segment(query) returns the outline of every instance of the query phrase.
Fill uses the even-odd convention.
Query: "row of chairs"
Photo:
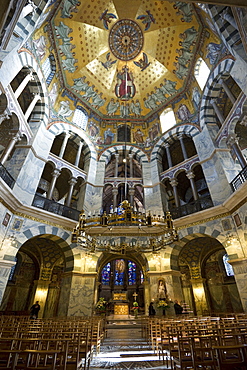
[[[14,370],[29,369],[40,369],[53,370],[57,369],[66,370],[81,368],[85,370],[89,368],[94,352],[99,353],[100,349],[100,345],[104,337],[105,331],[105,319],[98,317],[80,318],[46,319],[31,320],[21,317],[6,317],[2,316],[0,320],[0,369],[10,369]]]
[[[167,368],[170,365],[172,369],[179,369],[183,370],[192,369],[232,370],[235,369],[247,370],[247,317],[242,316],[241,318],[231,317],[226,318],[212,317],[198,317],[186,319],[182,318],[167,319],[165,318],[149,318],[147,328],[144,323],[144,332],[146,332],[151,345],[155,353],[159,354]]]

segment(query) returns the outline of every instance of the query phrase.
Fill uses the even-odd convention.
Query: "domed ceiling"
[[[176,95],[184,91],[194,65],[194,55],[198,49],[202,27],[193,5],[180,2],[137,0],[115,0],[111,1],[93,0],[65,0],[58,5],[47,27],[49,35],[53,38],[53,44],[50,49],[55,53],[60,65],[59,81],[63,90],[63,96],[68,96],[102,117],[122,118],[128,116],[130,120],[145,119],[156,112],[160,114]]]

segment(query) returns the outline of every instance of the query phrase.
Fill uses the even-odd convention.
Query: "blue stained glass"
[[[234,276],[234,272],[231,264],[228,262],[229,258],[227,254],[226,253],[223,257],[223,261],[227,276]]]
[[[124,277],[125,263],[123,259],[120,259],[115,261],[115,270],[114,285],[124,285]]]
[[[109,285],[110,281],[110,262],[108,263],[104,266],[102,270],[102,274],[101,281],[103,285]]]
[[[128,281],[129,285],[133,285],[136,284],[136,264],[134,262],[130,261],[128,261]]]

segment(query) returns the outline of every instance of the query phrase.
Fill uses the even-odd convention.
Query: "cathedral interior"
[[[5,0],[1,1],[0,23],[0,313],[27,313],[35,300],[41,303],[40,317],[88,316],[92,314],[99,299],[104,297],[113,313],[128,313],[135,300],[141,313],[147,315],[150,301],[156,303],[161,299],[171,302],[178,300],[194,315],[247,312],[247,200],[246,196],[247,182],[247,7],[244,1],[187,2],[160,0]],[[119,302],[114,302],[118,294]]]

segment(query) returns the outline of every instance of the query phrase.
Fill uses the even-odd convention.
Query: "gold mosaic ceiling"
[[[144,0],[115,0],[111,1],[97,0],[64,0],[58,7],[51,21],[51,31],[54,37],[57,54],[62,72],[62,79],[66,90],[81,101],[82,105],[95,111],[102,115],[122,116],[120,106],[133,103],[138,106],[136,114],[130,110],[129,115],[135,117],[150,114],[154,111],[161,112],[177,94],[183,90],[194,63],[193,59],[199,43],[201,27],[193,5],[179,2]],[[113,115],[108,103],[119,104]],[[125,84],[125,90],[121,89],[120,84]],[[118,55],[118,47],[123,48]]]

